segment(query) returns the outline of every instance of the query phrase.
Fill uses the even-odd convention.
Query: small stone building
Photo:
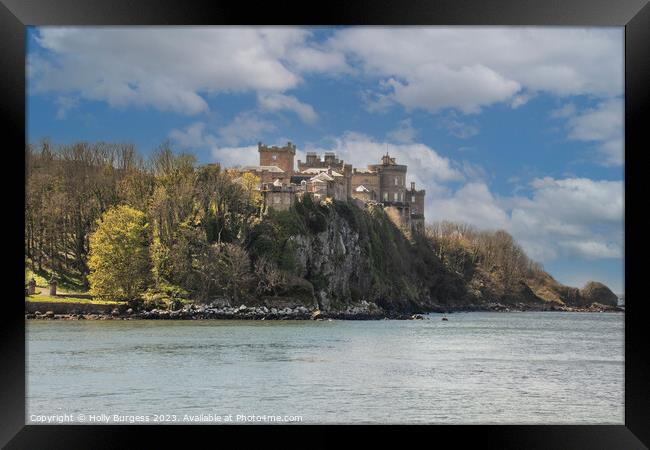
[[[296,189],[294,185],[287,185],[282,183],[277,179],[274,183],[264,183],[261,190],[263,202],[263,208],[265,212],[270,208],[281,211],[287,211],[295,203],[296,195]]]
[[[304,162],[298,159],[298,173],[315,173],[309,169],[320,169],[320,171],[331,169],[335,172],[343,177],[342,183],[344,184],[345,189],[345,193],[342,199],[345,200],[352,196],[352,183],[351,179],[352,173],[352,164],[347,164],[342,160],[336,158],[336,154],[331,152],[325,153],[323,160],[316,152],[308,152],[306,156],[306,161]]]
[[[239,169],[239,173],[250,173],[260,178],[260,183],[271,183],[279,178],[282,182],[287,178],[287,174],[284,170],[277,166],[261,166],[245,166]]]
[[[366,197],[370,200],[379,201],[380,195],[379,178],[379,174],[373,171],[354,168],[352,174],[352,197],[354,198],[365,199]],[[367,195],[364,190],[358,191],[357,189],[361,186],[368,191]]]

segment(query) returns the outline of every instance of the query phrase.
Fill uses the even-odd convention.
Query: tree
[[[98,222],[96,231],[90,235],[90,255],[88,263],[90,270],[89,279],[92,295],[99,297],[126,300],[135,299],[147,286],[149,279],[150,268],[148,224],[144,213],[129,206],[121,205],[108,210]]]
[[[265,294],[272,292],[274,296],[277,296],[277,291],[279,287],[281,287],[287,283],[287,275],[282,271],[272,262],[266,256],[260,256],[255,263],[254,267],[257,280],[258,281],[256,291],[259,294]]]
[[[221,275],[224,281],[224,285],[230,297],[236,302],[247,292],[252,280],[252,275],[250,271],[250,260],[247,251],[239,245],[230,243],[226,243],[219,246],[219,266]]]

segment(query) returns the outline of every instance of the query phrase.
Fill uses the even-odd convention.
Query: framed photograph
[[[183,443],[190,437],[254,432],[265,442],[286,433],[309,439],[343,429],[379,440],[396,431],[429,439],[480,440],[494,448],[648,448],[647,305],[641,292],[646,221],[630,199],[645,192],[640,154],[647,147],[650,11],[647,1],[540,4],[533,2],[423,2],[379,6],[358,2],[285,8],[200,2],[193,5],[114,2],[2,2],[3,104],[13,166],[24,166],[24,179],[10,182],[7,197],[17,201],[6,217],[23,240],[8,239],[23,256],[24,303],[8,293],[3,334],[2,443],[7,448],[129,448],[136,434]],[[16,185],[25,187],[23,196],[13,194]]]

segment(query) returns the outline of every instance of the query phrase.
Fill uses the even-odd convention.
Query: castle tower
[[[385,203],[406,203],[406,178],[407,166],[395,163],[395,158],[391,158],[388,153],[382,157],[382,164],[369,165],[368,170],[379,173],[379,193],[380,197],[378,200]]]
[[[289,141],[286,146],[282,147],[272,146],[267,146],[259,142],[258,145],[258,151],[260,155],[260,166],[276,166],[284,171],[287,178],[294,174],[294,161],[296,150],[296,146]]]

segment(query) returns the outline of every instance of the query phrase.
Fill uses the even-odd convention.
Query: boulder
[[[611,291],[607,286],[601,283],[593,281],[589,281],[585,286],[580,292],[580,293],[584,300],[584,303],[588,304],[597,303],[610,306],[617,306],[618,302],[618,296]]]

